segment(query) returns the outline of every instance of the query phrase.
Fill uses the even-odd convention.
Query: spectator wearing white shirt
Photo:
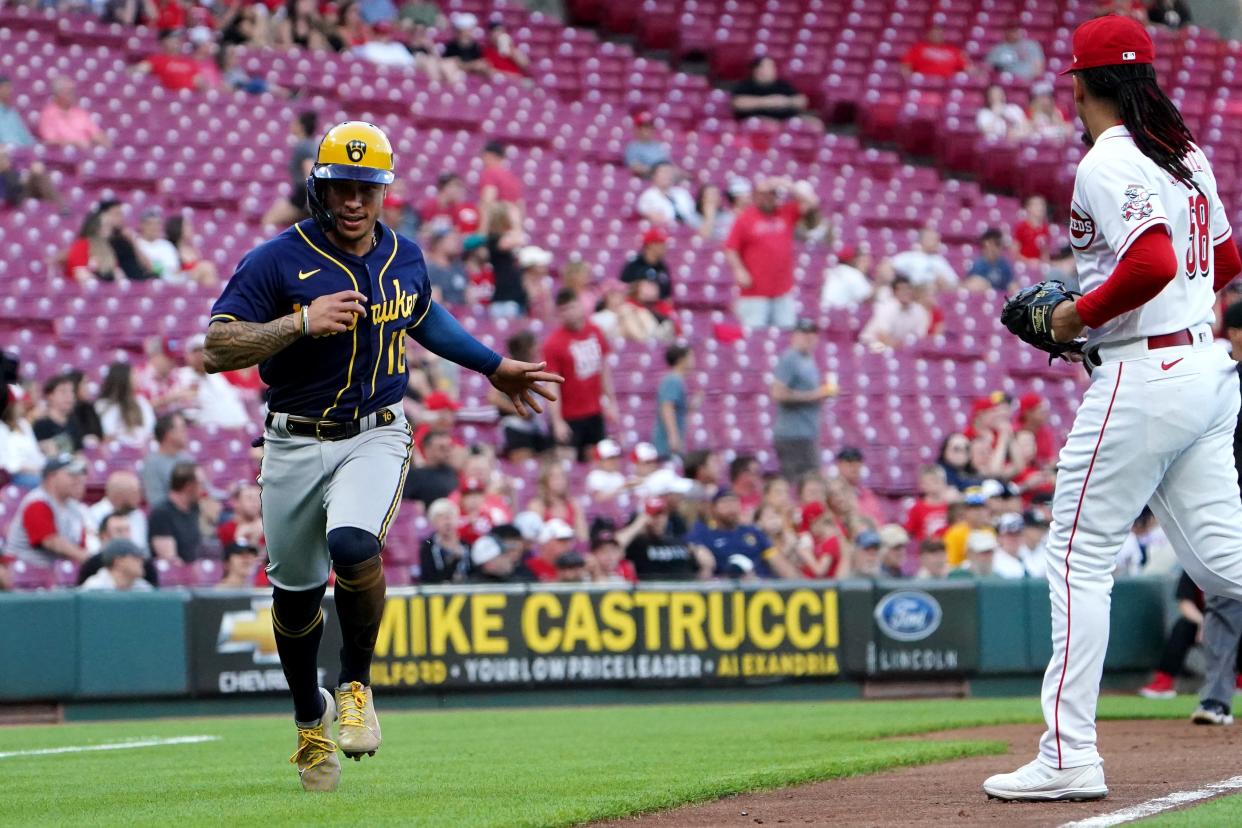
[[[151,271],[159,278],[171,281],[183,281],[180,260],[176,247],[164,235],[161,213],[157,208],[150,208],[142,212],[138,235],[134,240],[137,250],[148,263]]]
[[[42,472],[46,459],[36,440],[31,424],[26,415],[29,408],[29,400],[23,388],[18,385],[11,385],[7,388],[8,404],[0,421],[0,467],[9,474],[11,483],[23,489],[33,489],[40,485]]]
[[[415,67],[416,57],[404,44],[392,39],[393,25],[385,20],[373,25],[373,38],[352,49],[353,54],[375,65],[393,67]]]
[[[592,501],[609,501],[615,498],[626,488],[630,481],[621,469],[622,451],[620,445],[611,439],[604,439],[594,447],[595,464],[585,478],[585,486]]]
[[[837,255],[838,263],[825,271],[820,300],[820,305],[823,310],[856,308],[873,298],[874,288],[867,275],[872,265],[872,258],[870,252],[846,245],[839,250]]]
[[[637,203],[637,210],[641,217],[656,226],[667,226],[677,223],[688,223],[697,224],[694,198],[686,189],[678,185],[680,171],[670,163],[660,163],[651,169],[651,184],[640,196]]]
[[[102,528],[106,519],[113,514],[127,517],[128,537],[145,549],[148,539],[148,526],[145,513],[141,510],[142,488],[138,477],[133,471],[119,470],[110,473],[105,483],[104,497],[87,508],[93,526]]]
[[[198,388],[195,406],[186,412],[187,416],[199,425],[212,425],[223,428],[241,428],[252,424],[252,420],[243,403],[240,390],[220,374],[208,374],[205,369],[204,353],[205,335],[197,334],[188,341],[186,352],[186,367],[182,369]]]
[[[976,125],[984,137],[995,140],[1006,139],[1016,141],[1026,136],[1030,130],[1030,125],[1026,115],[1020,106],[1007,102],[1003,87],[994,84],[988,87],[985,93],[985,105],[976,113]]]
[[[123,444],[133,446],[145,446],[153,435],[155,422],[154,410],[147,400],[136,393],[130,363],[117,361],[110,366],[95,404],[105,438],[116,440]]]
[[[920,231],[918,247],[898,254],[892,258],[892,264],[898,274],[905,276],[911,284],[917,287],[931,287],[935,289],[947,289],[957,286],[959,277],[941,251],[941,244],[939,232],[930,226]]]
[[[106,544],[100,551],[103,567],[84,581],[79,588],[84,591],[151,591],[154,587],[143,578],[145,558],[141,548],[132,541],[125,539],[114,539]]]
[[[899,348],[912,338],[920,338],[926,335],[930,326],[930,315],[926,308],[918,301],[916,292],[909,279],[900,274],[893,282],[891,298],[876,303],[874,314],[860,333],[860,341],[876,350]]]

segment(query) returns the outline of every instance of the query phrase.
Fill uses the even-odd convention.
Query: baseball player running
[[[386,595],[380,553],[398,509],[413,442],[401,403],[407,380],[405,341],[407,334],[434,353],[487,376],[523,416],[542,410],[535,396],[556,399],[544,383],[562,382],[541,365],[505,360],[473,338],[433,300],[420,247],[377,221],[387,187],[394,179],[393,151],[385,134],[374,125],[350,121],[331,128],[321,141],[307,185],[311,217],[248,253],[213,308],[206,339],[206,368],[213,373],[256,365],[271,389],[260,480],[273,595],[272,619],[279,657],[293,697],[298,746],[293,758],[305,790],[335,790],[341,777],[337,748],[356,760],[379,749],[381,739],[368,674]],[[336,573],[335,602],[343,639],[336,696],[319,686],[316,662],[324,621],[321,605],[331,568]],[[340,715],[335,743],[327,730]]]
[[[1213,295],[1242,269],[1209,163],[1154,77],[1154,45],[1143,27],[1132,19],[1107,15],[1085,23],[1074,33],[1071,73],[1076,106],[1090,148],[1078,167],[1070,217],[1070,235],[1084,294],[1076,299],[1059,282],[1044,282],[1007,302],[1002,321],[1025,340],[1056,353],[1086,332],[1077,360],[1086,358],[1092,377],[1059,460],[1047,559],[1052,621],[1052,657],[1043,682],[1042,704],[1047,726],[1036,759],[1016,771],[989,777],[982,786],[989,796],[1006,800],[1099,799],[1108,794],[1096,740],[1095,714],[1107,641],[1113,561],[1131,524],[1149,502],[1187,573],[1208,592],[1242,598],[1242,504],[1229,450],[1239,411],[1239,381],[1228,354],[1212,344]]]

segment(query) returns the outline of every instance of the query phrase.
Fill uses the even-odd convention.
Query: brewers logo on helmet
[[[326,206],[319,182],[327,180],[351,180],[386,185],[394,181],[394,157],[391,144],[382,130],[373,124],[357,121],[349,121],[334,126],[326,134],[320,143],[313,168],[307,180],[307,197],[309,210],[316,221],[325,232],[333,228],[335,220]]]

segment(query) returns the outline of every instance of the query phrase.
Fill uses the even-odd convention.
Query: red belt
[[[1147,346],[1149,350],[1188,345],[1192,345],[1194,340],[1191,333],[1187,328],[1183,330],[1173,333],[1148,337],[1147,342]]]

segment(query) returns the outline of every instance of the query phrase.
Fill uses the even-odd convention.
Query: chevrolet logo
[[[308,271],[299,271],[298,276],[299,280],[305,280],[316,274],[322,269],[320,268],[314,270]]]
[[[272,609],[269,600],[266,605],[255,606],[251,609],[224,613],[222,617],[217,644],[217,649],[220,654],[252,652],[255,663],[279,663],[274,632],[272,625]]]

